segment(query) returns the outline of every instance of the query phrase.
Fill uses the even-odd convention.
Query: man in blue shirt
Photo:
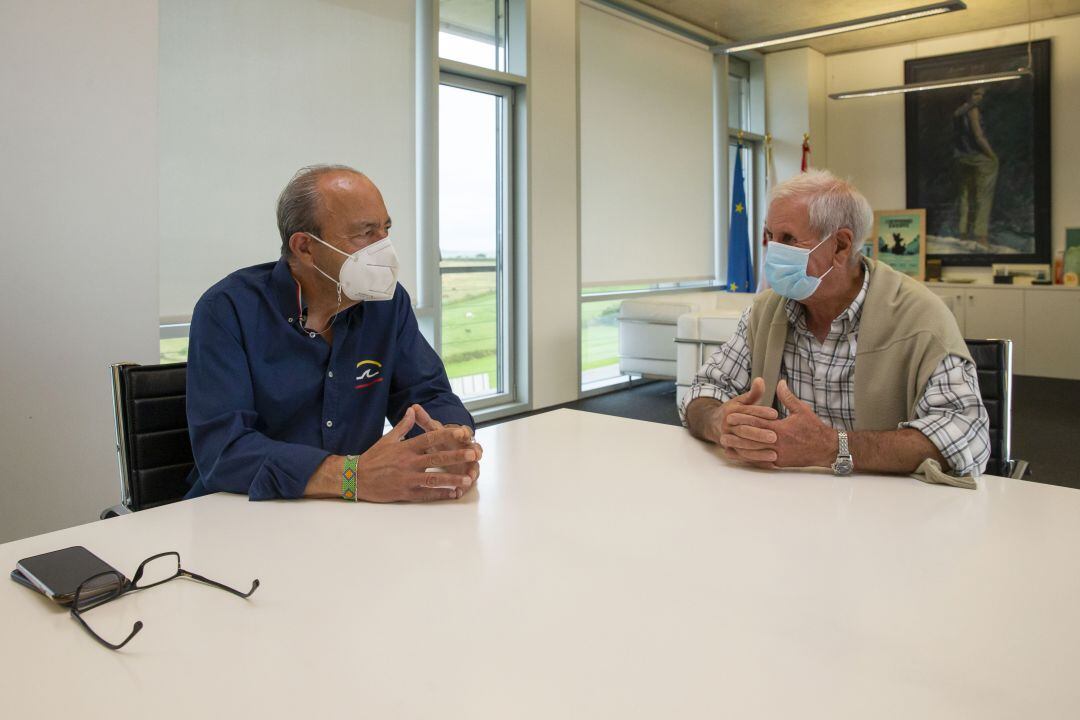
[[[345,166],[313,166],[299,171],[279,196],[277,215],[283,254],[278,261],[239,270],[210,288],[194,308],[188,353],[187,412],[195,463],[188,498],[218,491],[245,493],[253,500],[306,497],[335,497],[378,502],[439,500],[460,497],[477,481],[482,448],[472,440],[473,418],[451,390],[442,362],[419,332],[408,294],[397,282],[397,260],[388,237],[391,221],[379,190],[365,175]],[[385,417],[396,425],[383,437]]]

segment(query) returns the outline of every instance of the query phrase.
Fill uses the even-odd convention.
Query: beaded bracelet
[[[347,500],[358,501],[357,492],[357,476],[356,472],[358,456],[354,455],[349,455],[345,457],[344,467],[342,475],[342,498]]]

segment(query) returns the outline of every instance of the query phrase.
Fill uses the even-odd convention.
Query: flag
[[[754,270],[750,252],[749,224],[747,214],[745,184],[742,163],[742,144],[737,147],[733,179],[732,208],[728,239],[728,289],[733,292],[756,292],[756,286]]]

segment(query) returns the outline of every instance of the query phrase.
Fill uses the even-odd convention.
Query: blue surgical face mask
[[[767,247],[765,261],[765,276],[771,288],[781,296],[798,301],[805,300],[815,293],[823,278],[834,268],[830,267],[821,277],[808,276],[807,269],[810,255],[832,235],[826,235],[814,248],[806,249],[771,241]]]

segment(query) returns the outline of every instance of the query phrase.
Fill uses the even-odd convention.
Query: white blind
[[[594,286],[714,277],[713,205],[712,56],[706,48],[609,11],[582,4],[580,11],[581,265],[582,283]]]
[[[381,189],[394,223],[392,235],[401,263],[401,283],[413,294],[416,274],[414,87],[414,5],[400,0],[355,0],[346,3],[315,0],[161,0],[159,65],[160,193],[160,312],[163,317],[189,316],[198,297],[222,277],[241,267],[278,259],[281,251],[275,216],[277,196],[296,170],[313,163],[344,163],[367,173]]]

